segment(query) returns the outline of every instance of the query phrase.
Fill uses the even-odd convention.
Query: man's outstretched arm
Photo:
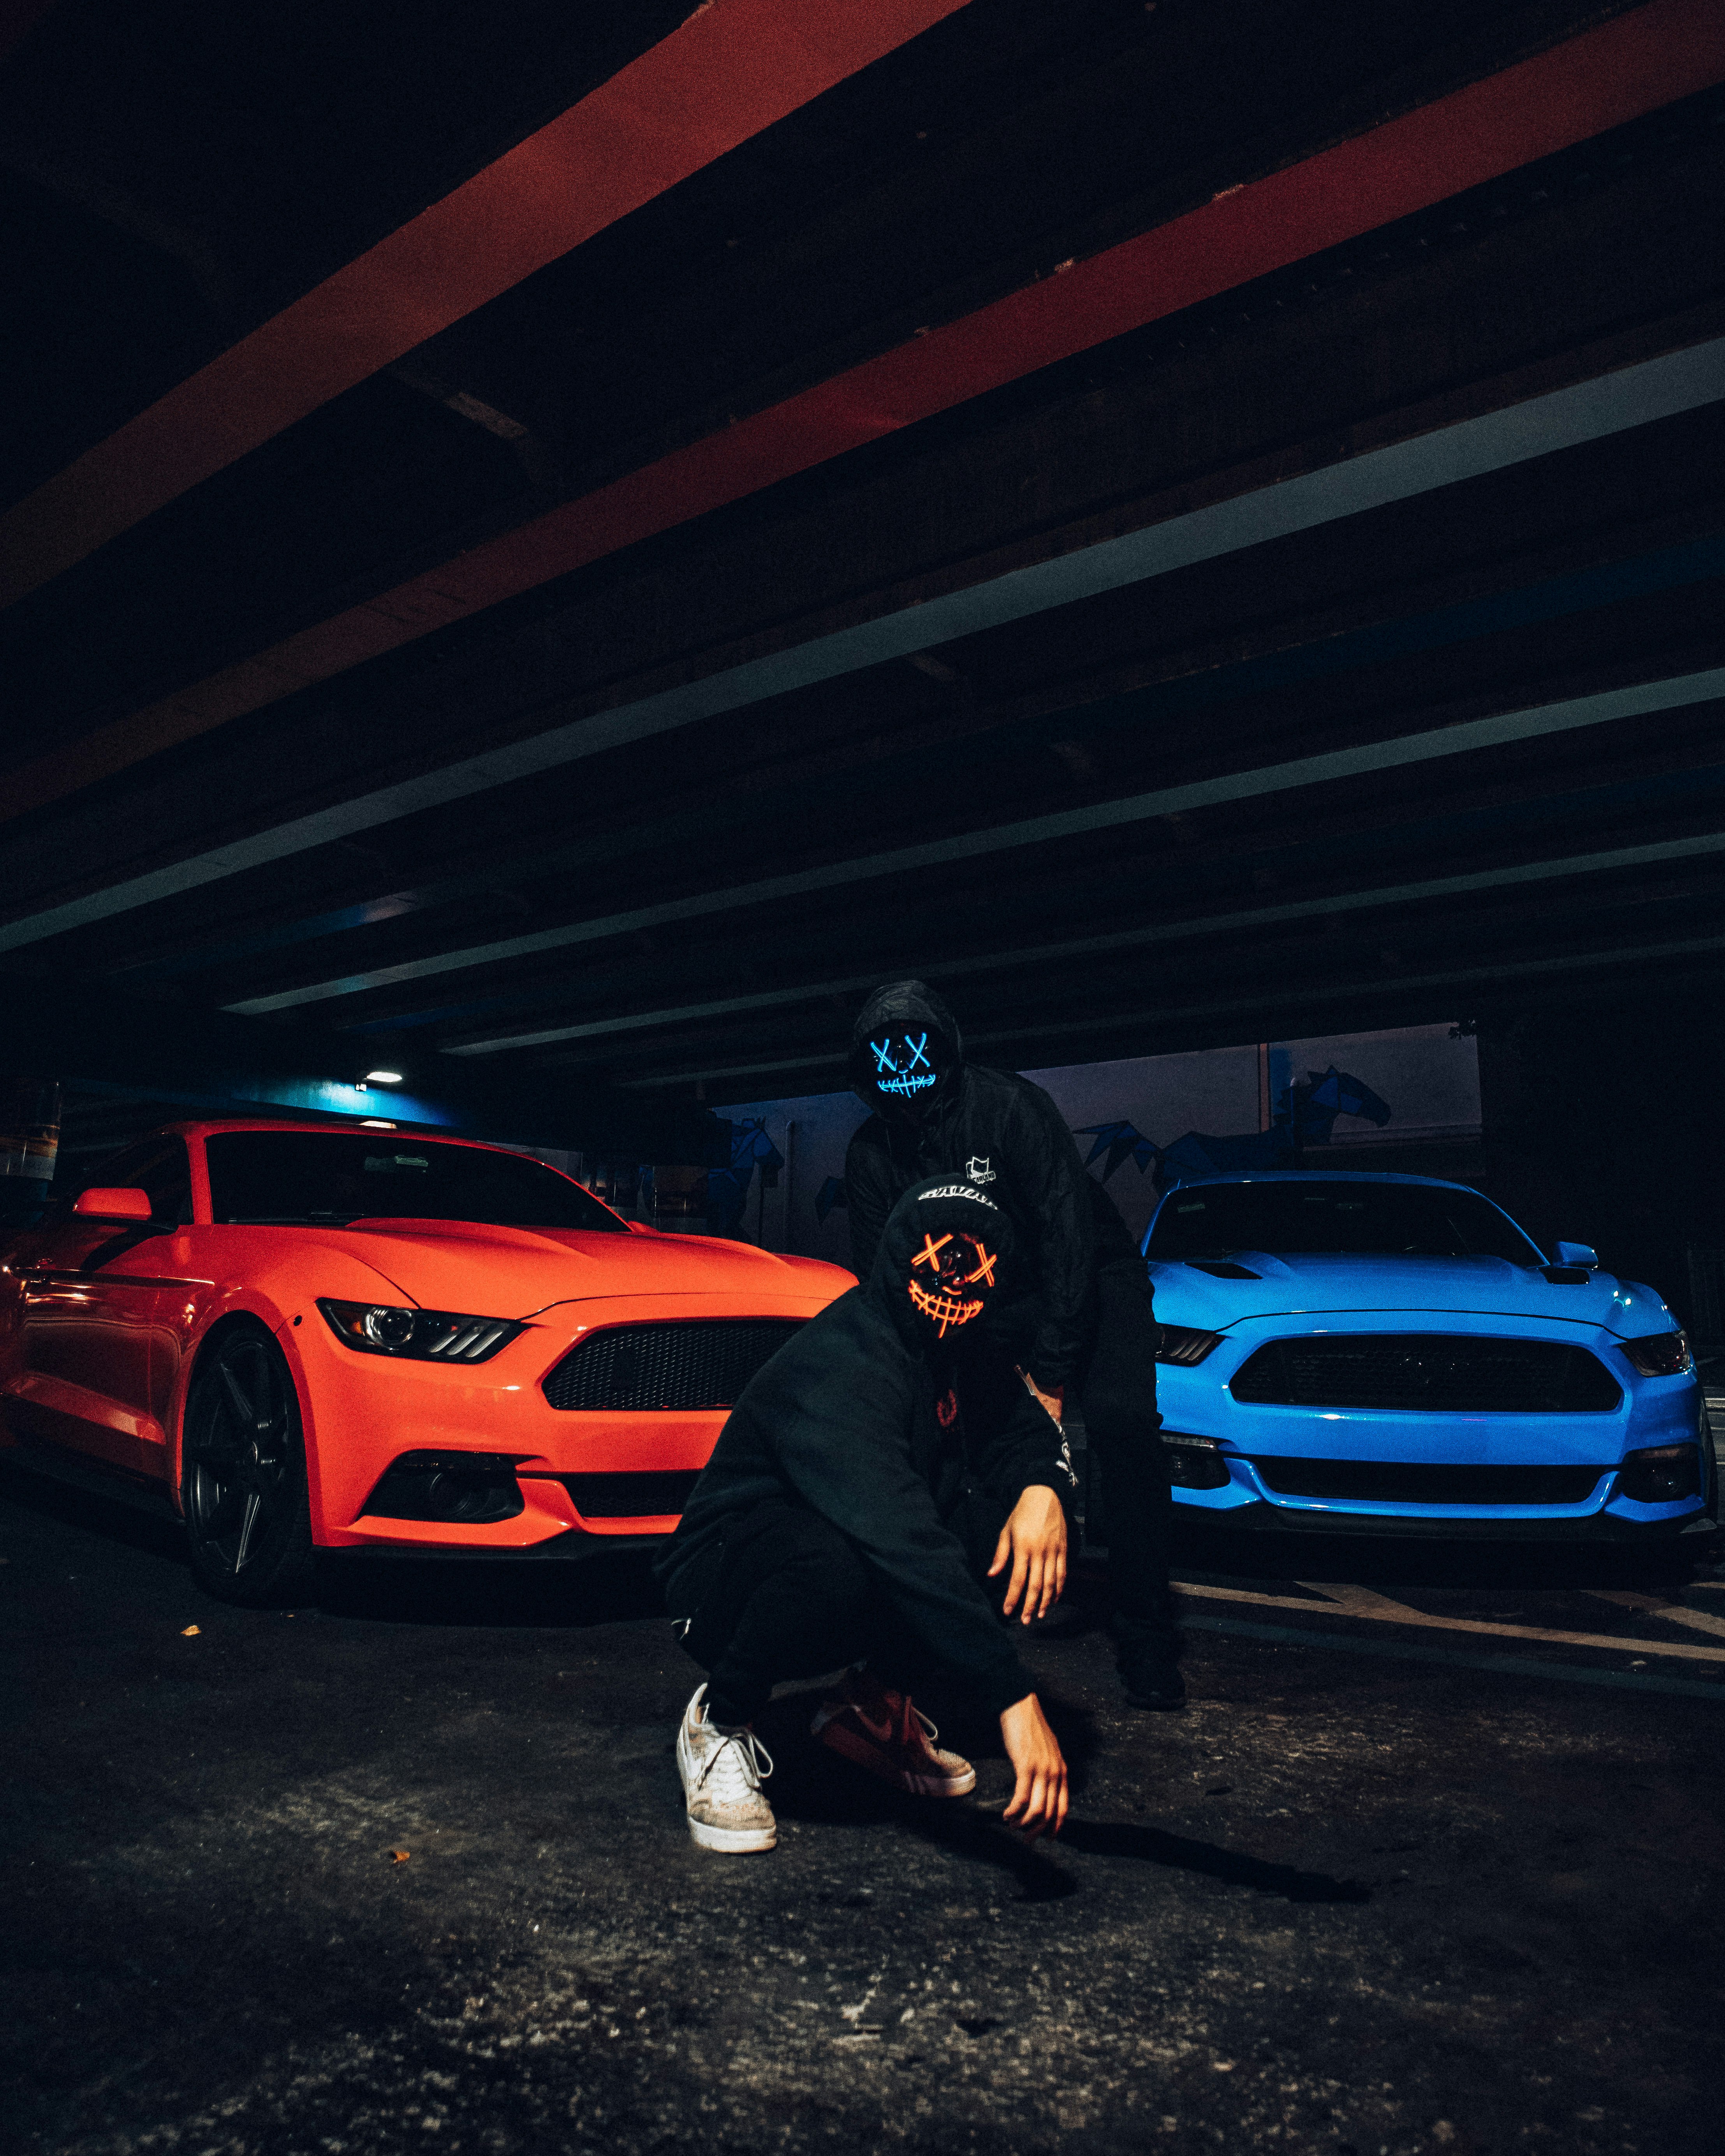
[[[1015,1777],[1014,1794],[1002,1816],[1005,1821],[1022,1827],[1032,1840],[1046,1830],[1058,1834],[1068,1811],[1068,1770],[1059,1745],[1036,1696],[1032,1692],[1004,1710],[999,1717],[1003,1738]]]

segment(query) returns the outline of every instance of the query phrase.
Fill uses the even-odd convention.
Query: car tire
[[[226,1327],[205,1347],[194,1369],[185,1414],[182,1452],[181,1493],[192,1570],[202,1588],[221,1600],[250,1607],[277,1606],[304,1597],[311,1587],[314,1564],[303,1432],[295,1383],[281,1351],[262,1326],[244,1322]]]

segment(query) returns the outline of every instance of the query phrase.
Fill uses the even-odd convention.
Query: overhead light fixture
[[[366,1072],[364,1084],[397,1085],[403,1082],[403,1074],[396,1070],[387,1069],[375,1069]]]
[[[360,1127],[392,1131],[398,1127],[395,1122],[377,1119],[363,1119]]]

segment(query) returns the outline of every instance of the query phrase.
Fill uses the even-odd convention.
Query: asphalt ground
[[[1077,1773],[1074,1817],[1058,1845],[1025,1846],[996,1817],[1010,1782],[994,1733],[946,1700],[927,1702],[980,1774],[973,1801],[901,1802],[808,1740],[809,1691],[778,1698],[764,1719],[782,1843],[771,1856],[717,1859],[688,1842],[671,1747],[696,1673],[670,1639],[641,1564],[329,1567],[315,1607],[248,1614],[200,1596],[172,1529],[0,1468],[0,1598],[5,1627],[4,2143],[19,2152],[270,2156],[447,2151],[1291,2151],[1720,2156],[1722,2124],[1721,1767],[1725,1757],[1725,1592],[1688,1543],[1661,1562],[1608,1553],[1282,1541],[1187,1548],[1190,1708],[1157,1717],[1123,1705],[1087,1567],[1063,1636],[1034,1636],[1027,1653]]]

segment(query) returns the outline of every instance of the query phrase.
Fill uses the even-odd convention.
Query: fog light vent
[[[1620,1493],[1633,1501],[1645,1503],[1670,1502],[1701,1493],[1700,1450],[1697,1444],[1681,1443],[1636,1450],[1626,1455],[1621,1469]]]
[[[1214,1440],[1166,1430],[1161,1435],[1167,1454],[1171,1484],[1178,1488],[1213,1489],[1226,1486],[1230,1479],[1228,1463]]]
[[[361,1516],[460,1524],[485,1524],[513,1517],[523,1512],[525,1502],[515,1474],[514,1456],[461,1453],[409,1452],[394,1460],[369,1497]]]

